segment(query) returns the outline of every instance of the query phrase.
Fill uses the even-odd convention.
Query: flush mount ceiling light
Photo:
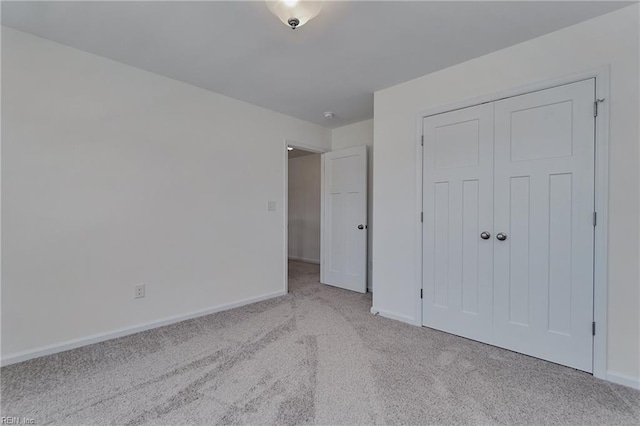
[[[303,25],[311,19],[318,15],[322,7],[322,0],[266,0],[267,5],[271,12],[279,18],[284,23],[294,29]]]
[[[327,111],[328,112],[324,112],[324,117],[327,119],[331,119],[335,117],[335,114],[333,112]]]

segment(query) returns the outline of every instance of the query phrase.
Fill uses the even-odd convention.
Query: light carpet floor
[[[42,358],[1,368],[2,415],[33,418],[39,424],[266,424],[283,425],[306,424],[535,424],[640,424],[640,392],[593,378],[582,372],[429,329],[411,326],[369,314],[372,297],[318,284],[318,266],[297,262],[290,262],[290,295]]]

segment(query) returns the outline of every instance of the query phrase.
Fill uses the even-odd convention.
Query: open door
[[[323,184],[322,211],[323,215],[322,230],[322,255],[321,259],[322,283],[362,293],[367,291],[367,157],[366,145],[323,154]]]

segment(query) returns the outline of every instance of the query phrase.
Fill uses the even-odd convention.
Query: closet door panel
[[[493,218],[492,182],[493,166],[493,104],[486,104],[425,118],[423,122],[424,141],[423,160],[423,209],[424,213],[423,238],[423,325],[484,342],[492,342],[492,297],[493,240],[480,238],[483,232],[491,233]]]
[[[593,265],[594,153],[594,124],[593,109],[595,81],[591,79],[495,102],[495,233],[504,234],[507,239],[495,240],[494,299],[494,343],[499,346],[587,371],[592,371]]]

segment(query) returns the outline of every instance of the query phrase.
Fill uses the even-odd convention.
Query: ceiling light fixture
[[[335,114],[333,112],[327,111],[328,112],[324,112],[324,117],[327,119],[331,119],[335,117]]]
[[[278,17],[281,21],[295,30],[297,27],[301,26],[318,15],[322,7],[322,0],[266,0],[267,5],[271,12]]]
[[[291,151],[295,148],[291,147],[287,147],[288,152],[289,151]]]

